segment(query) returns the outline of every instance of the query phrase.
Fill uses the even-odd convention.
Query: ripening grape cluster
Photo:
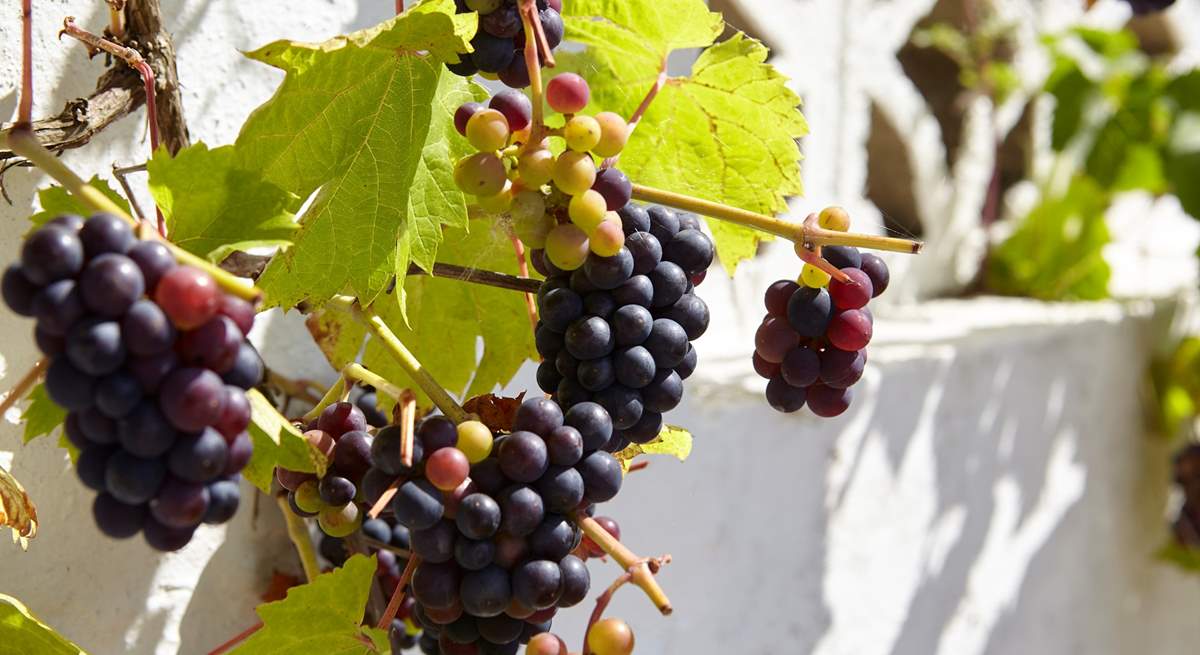
[[[629,204],[633,185],[619,169],[610,166],[598,169],[596,159],[615,156],[624,149],[630,132],[625,120],[613,112],[601,112],[593,116],[579,114],[589,102],[590,88],[580,76],[568,73],[554,77],[546,88],[546,102],[563,116],[563,125],[552,130],[554,137],[565,140],[566,149],[555,157],[547,137],[537,144],[528,144],[532,127],[532,104],[521,92],[509,90],[496,94],[486,107],[478,103],[466,103],[456,111],[455,126],[479,152],[459,160],[455,170],[456,183],[463,191],[476,197],[476,203],[485,210],[510,217],[516,234],[530,248],[544,248],[553,265],[566,271],[580,268],[590,253],[605,257],[615,256],[624,245],[625,237],[617,211]]]
[[[1174,523],[1173,530],[1175,538],[1180,545],[1200,550],[1200,444],[1193,443],[1177,453],[1173,463],[1173,480],[1183,490],[1184,502]]]
[[[255,308],[247,302],[222,293],[209,273],[178,264],[163,243],[137,240],[127,222],[110,214],[96,214],[87,220],[71,215],[59,216],[29,236],[22,248],[21,263],[9,267],[3,274],[3,298],[15,313],[36,318],[35,342],[49,360],[44,385],[49,398],[68,412],[64,427],[67,438],[80,450],[75,470],[85,486],[99,493],[92,508],[98,528],[112,538],[129,538],[141,532],[152,547],[168,552],[185,546],[200,523],[220,524],[230,520],[239,505],[239,473],[251,458],[252,446],[247,430],[251,411],[244,391],[260,382],[264,369],[258,354],[244,338],[254,322]]]
[[[623,475],[619,461],[603,449],[614,432],[607,412],[595,403],[580,403],[565,412],[551,399],[535,398],[520,405],[510,434],[496,436],[482,423],[470,420],[458,425],[439,415],[419,422],[413,442],[411,467],[404,464],[400,454],[402,434],[399,426],[386,426],[376,434],[371,450],[373,466],[363,478],[363,500],[370,506],[395,482],[396,492],[388,507],[393,521],[407,530],[408,548],[421,558],[410,583],[414,604],[406,610],[412,622],[424,630],[420,643],[427,653],[511,654],[537,634],[548,631],[556,610],[582,603],[590,588],[581,531],[567,518],[572,511],[591,512],[595,504],[611,500],[621,488]],[[393,540],[400,527],[392,527]]]
[[[769,381],[765,398],[778,411],[792,413],[807,405],[814,414],[823,417],[839,416],[848,408],[853,398],[852,386],[861,379],[867,359],[866,347],[873,333],[873,317],[866,304],[886,290],[890,277],[886,264],[876,255],[845,246],[824,246],[820,255],[850,278],[850,282],[839,282],[812,264],[804,264],[799,283],[782,279],[770,285],[764,297],[767,313],[755,336],[754,370]],[[840,231],[848,229],[849,219],[841,208],[828,208],[820,214],[820,227]]]
[[[462,56],[460,63],[446,65],[451,72],[466,77],[478,73],[490,79],[497,79],[512,88],[526,88],[532,83],[523,52],[526,42],[526,35],[518,6],[519,0],[456,0],[458,13],[478,13],[478,32],[471,42],[473,53]],[[550,49],[555,49],[563,40],[565,27],[562,15],[562,0],[537,0],[538,18]]]
[[[280,485],[289,491],[288,499],[293,511],[304,518],[316,517],[320,528],[325,534],[335,537],[345,537],[359,530],[364,520],[364,509],[355,501],[364,477],[371,466],[371,452],[373,438],[367,431],[368,425],[364,412],[353,403],[344,401],[331,404],[322,411],[318,418],[305,427],[304,437],[314,448],[324,454],[329,464],[323,476],[277,468],[276,477]]]
[[[691,342],[706,332],[710,318],[708,306],[694,292],[694,283],[701,281],[714,258],[714,245],[701,229],[698,217],[657,206],[645,208],[630,201],[618,213],[625,242],[611,257],[590,253],[574,271],[559,268],[547,253],[533,259],[546,278],[538,293],[540,319],[536,331],[536,346],[544,359],[538,370],[539,386],[567,409],[588,400],[602,405],[613,419],[614,439],[603,448],[616,453],[632,443],[646,443],[658,436],[663,426],[663,414],[679,405],[683,394],[683,381],[696,369],[697,353]]]

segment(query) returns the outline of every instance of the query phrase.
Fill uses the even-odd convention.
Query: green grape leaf
[[[323,476],[329,463],[325,455],[311,445],[297,429],[276,411],[272,403],[257,390],[253,389],[246,393],[252,409],[252,420],[248,429],[253,442],[254,450],[252,458],[242,473],[253,485],[268,494],[276,466],[299,472],[313,472]]]
[[[6,527],[11,529],[14,542],[19,543],[23,549],[27,547],[28,540],[36,537],[38,523],[36,507],[21,484],[4,468],[0,466],[0,528]]]
[[[1060,55],[1055,58],[1055,67],[1046,84],[1045,89],[1056,101],[1052,123],[1051,145],[1055,151],[1062,151],[1083,126],[1084,109],[1087,102],[1097,90],[1096,84],[1089,79],[1075,61],[1068,57]]]
[[[562,52],[562,68],[581,73],[592,88],[592,111],[611,110],[628,117],[634,112],[656,80],[670,52],[680,48],[705,47],[688,76],[671,77],[647,111],[621,157],[619,167],[635,182],[771,215],[787,210],[787,197],[801,194],[800,155],[796,140],[807,133],[807,124],[799,110],[800,98],[786,86],[787,79],[766,61],[768,51],[762,44],[740,33],[716,45],[711,45],[724,30],[719,14],[709,12],[702,0],[578,0],[566,4],[568,38],[588,46],[581,52]],[[754,256],[763,233],[729,223],[708,220],[722,264],[731,275],[739,262]]]
[[[366,336],[366,328],[359,322],[348,317],[344,313],[334,312],[322,312],[311,314],[306,320],[306,326],[315,343],[335,370],[340,371],[348,364],[356,361]]]
[[[0,593],[0,652],[25,655],[87,655],[85,651],[57,632],[39,619],[22,603],[14,597]]]
[[[525,360],[537,356],[523,293],[427,275],[414,275],[407,278],[404,288],[407,299],[407,321],[398,302],[390,295],[381,297],[373,308],[437,381],[452,393],[468,396],[485,393],[511,380]],[[472,221],[470,233],[461,228],[447,229],[441,261],[470,268],[517,274],[519,268],[509,238],[489,221]],[[372,338],[365,347],[363,364],[397,385],[412,387],[423,406],[428,406],[429,400],[395,362],[379,342]],[[482,356],[477,355],[480,339],[482,343]]]
[[[293,655],[297,653],[320,653],[324,655],[354,655],[390,652],[386,632],[361,625],[364,610],[377,565],[375,557],[355,555],[341,567],[318,576],[310,583],[289,589],[285,599],[259,606],[256,610],[264,626],[231,652],[244,655]]]
[[[20,419],[25,423],[23,438],[24,443],[28,443],[38,437],[51,434],[54,430],[62,425],[66,417],[66,412],[50,399],[43,384],[38,384],[31,391],[27,398],[29,402]]]
[[[1124,160],[1120,163],[1113,185],[1113,191],[1143,190],[1155,194],[1163,193],[1167,186],[1162,156],[1158,148],[1145,143],[1133,143],[1126,149]]]
[[[1156,554],[1157,559],[1161,561],[1173,564],[1187,571],[1196,573],[1200,573],[1200,549],[1195,549],[1184,547],[1173,540],[1161,548]]]
[[[1031,211],[1012,235],[993,252],[987,272],[988,287],[995,292],[1047,300],[1096,300],[1108,297],[1108,282],[1111,271],[1103,256],[1103,248],[1111,240],[1104,217],[1111,199],[1109,193],[1092,179],[1081,175],[1073,180],[1064,195],[1045,199]]]
[[[429,0],[376,27],[315,45],[286,41],[271,44],[247,56],[285,70],[286,76],[274,97],[252,113],[236,142],[240,167],[260,171],[264,179],[300,197],[316,196],[293,237],[294,245],[274,258],[259,280],[270,305],[291,306],[304,299],[319,305],[333,295],[348,292],[369,304],[397,278],[404,280],[410,261],[431,269],[441,238],[441,225],[462,226],[467,221],[466,199],[453,183],[453,161],[468,148],[465,140],[451,137],[453,111],[463,102],[481,97],[483,89],[445,71],[444,63],[469,50],[477,19],[474,14],[456,15],[453,0]]]
[[[92,209],[67,191],[64,187],[53,185],[38,191],[38,197],[41,210],[30,217],[34,227],[39,227],[57,216],[64,214],[75,214],[86,217],[93,213]],[[131,209],[127,200],[111,187],[108,182],[94,175],[87,183],[127,212]]]
[[[1195,219],[1200,220],[1200,185],[1196,185],[1196,180],[1200,179],[1200,152],[1187,152],[1183,153],[1173,154],[1168,156],[1165,167],[1165,174],[1172,187],[1172,191],[1179,199],[1184,210]]]
[[[288,245],[296,226],[290,207],[297,203],[298,197],[262,179],[260,171],[236,168],[236,151],[231,145],[210,150],[203,142],[179,151],[174,157],[161,147],[147,164],[150,190],[164,216],[171,239],[175,244],[199,256],[218,262],[234,251],[256,247]]]
[[[657,454],[673,456],[683,463],[690,456],[693,445],[693,437],[689,431],[679,426],[665,425],[659,435],[653,440],[645,444],[632,444],[615,455],[621,463],[623,470],[627,472],[633,459],[642,454],[653,455]]]

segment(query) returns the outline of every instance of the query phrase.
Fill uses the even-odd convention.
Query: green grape
[[[620,154],[629,139],[629,128],[627,122],[619,115],[613,112],[602,112],[594,116],[599,125],[601,133],[600,139],[596,146],[590,150],[600,157],[612,157]]]
[[[549,214],[518,220],[514,218],[513,225],[514,231],[524,244],[530,248],[544,248],[548,232],[557,224]]]
[[[555,159],[550,150],[542,148],[525,152],[518,159],[517,169],[521,182],[528,187],[539,187],[549,182],[553,176],[555,165]]]
[[[327,504],[321,500],[319,492],[319,483],[315,480],[308,480],[296,488],[295,493],[295,498],[296,506],[305,512],[312,513],[317,513],[327,508]]]
[[[579,115],[568,120],[563,129],[563,136],[569,149],[580,152],[588,152],[594,149],[600,141],[602,135],[600,123],[593,116]]]
[[[827,286],[831,280],[831,276],[824,271],[810,264],[806,263],[802,269],[801,276],[801,280],[806,287],[819,288]]]
[[[513,194],[510,212],[515,222],[519,222],[540,220],[546,215],[546,205],[544,196],[540,191],[524,189]]]
[[[481,462],[489,456],[492,450],[493,442],[493,435],[490,429],[480,421],[466,421],[458,425],[458,441],[457,446],[467,457],[468,461],[474,464]]]
[[[477,197],[477,204],[485,210],[494,213],[504,213],[508,211],[511,206],[513,200],[512,187],[511,183],[506,182],[503,189],[499,193],[486,196],[481,196]]]
[[[633,653],[635,641],[634,634],[626,622],[616,618],[606,618],[595,623],[588,632],[587,637],[588,649],[596,655],[629,655]]]
[[[545,252],[553,264],[563,270],[574,270],[582,266],[587,257],[589,250],[588,236],[576,225],[568,223],[557,225],[548,233],[545,244]]]
[[[578,195],[590,189],[596,179],[596,168],[594,162],[589,154],[575,151],[562,152],[555,163],[553,179],[556,186],[563,192],[572,196]]]
[[[608,212],[603,220],[589,238],[590,248],[592,252],[601,257],[610,257],[616,255],[625,244],[625,236],[619,215],[615,212]]]
[[[464,192],[472,195],[483,196],[495,195],[503,190],[507,180],[506,171],[502,160],[496,154],[488,152],[483,152],[461,159],[456,165],[454,174],[456,185]]]
[[[325,508],[318,514],[318,522],[320,527],[325,534],[335,537],[346,537],[357,531],[361,526],[363,519],[363,513],[355,503],[351,502],[340,508]]]
[[[846,210],[840,207],[833,206],[823,209],[820,213],[818,219],[819,226],[825,229],[842,232],[848,231],[850,224],[850,218]]]
[[[466,134],[468,141],[477,149],[482,152],[493,152],[501,149],[507,144],[510,134],[507,118],[500,112],[493,109],[484,109],[473,115],[467,123]]]
[[[592,234],[604,219],[607,212],[607,203],[603,196],[595,190],[589,189],[571,198],[568,207],[568,213],[571,221],[588,234]]]

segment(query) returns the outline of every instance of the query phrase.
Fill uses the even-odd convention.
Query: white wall
[[[1192,653],[1199,630],[1194,617],[1200,582],[1152,562],[1150,555],[1165,535],[1163,520],[1167,450],[1141,428],[1140,381],[1147,355],[1159,342],[1172,308],[1110,303],[1067,306],[987,299],[892,306],[880,313],[868,371],[852,411],[835,421],[777,414],[766,406],[748,362],[763,287],[796,267],[785,248],[775,246],[731,283],[713,276],[700,290],[717,314],[711,332],[700,341],[701,369],[690,381],[686,403],[669,418],[695,431],[695,452],[687,464],[655,459],[605,511],[620,520],[629,545],[643,555],[671,553],[676,560],[661,576],[677,612],[662,620],[636,591],[622,591],[613,609],[635,626],[642,654],[805,654]],[[264,498],[224,528],[203,528],[187,551],[163,557],[137,542],[113,543],[100,537],[88,516],[90,497],[74,480],[62,453],[48,439],[18,449],[20,427],[9,421],[0,426],[0,449],[15,449],[14,471],[40,507],[41,531],[28,552],[0,543],[0,591],[12,594],[93,653],[204,653],[255,621],[252,611],[273,567],[294,568],[274,505]],[[795,203],[802,212],[838,201],[871,223],[871,208],[861,201],[865,150],[863,89],[913,99],[887,63],[889,53],[932,1],[777,0],[760,5],[782,35],[779,61],[805,96],[814,135],[805,140],[807,197]],[[246,114],[270,94],[279,76],[235,53],[283,37],[312,40],[376,22],[389,14],[392,2],[336,0],[303,3],[178,0],[165,2],[180,54],[180,75],[193,136],[214,144],[231,142]],[[101,65],[53,38],[62,16],[75,14],[83,26],[101,27],[103,4],[82,0],[36,2],[39,115],[89,91]],[[140,112],[65,159],[78,171],[92,173],[141,160],[146,150]],[[328,375],[296,320],[261,325],[257,338],[272,364],[291,374]],[[20,169],[6,178],[13,206],[0,205],[0,262],[15,257],[19,227],[45,177]],[[0,312],[4,386],[36,359],[23,322]],[[10,8],[0,25],[0,114],[15,109],[17,13]],[[562,619],[558,631],[578,645],[586,609]],[[915,149],[938,140],[912,104]],[[617,573],[614,565],[593,565],[596,589]],[[846,70],[831,53],[843,46],[856,65]],[[1176,225],[1166,232],[1168,242],[1192,238]],[[535,387],[528,367],[512,388]]]

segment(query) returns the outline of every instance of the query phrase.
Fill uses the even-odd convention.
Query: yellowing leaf
[[[13,597],[0,593],[0,653],[7,655],[87,655],[82,649],[38,619],[23,603]]]
[[[807,133],[807,124],[798,109],[800,98],[786,86],[786,78],[766,62],[767,50],[762,44],[740,33],[702,52],[688,76],[670,78],[639,124],[620,160],[619,166],[633,181],[770,215],[787,211],[787,196],[802,194],[797,139]],[[718,14],[709,13],[702,0],[671,0],[665,3],[652,0],[582,0],[566,4],[569,39],[588,45],[582,53],[562,53],[563,67],[583,74],[592,88],[592,111],[611,110],[628,117],[633,113],[657,78],[667,55],[676,48],[710,46],[724,28]],[[719,257],[730,274],[739,261],[755,256],[758,243],[769,236],[732,224],[709,219]]]
[[[366,329],[361,323],[337,312],[322,312],[311,314],[306,320],[306,326],[315,343],[335,370],[340,371],[348,364],[356,361],[366,336]]]
[[[389,652],[387,636],[383,631],[361,626],[365,606],[376,569],[376,558],[355,555],[342,567],[318,576],[310,583],[289,589],[285,599],[259,606],[256,610],[264,626],[231,652],[242,655],[295,655],[299,653],[319,653],[323,655],[353,655]]]
[[[445,70],[444,62],[458,59],[456,53],[468,51],[476,20],[473,14],[456,15],[453,0],[433,0],[414,6],[400,16],[370,29],[315,45],[282,41],[248,54],[288,73],[273,98],[253,112],[235,143],[241,168],[260,170],[265,179],[302,198],[318,192],[288,250],[275,257],[259,280],[269,304],[288,307],[306,298],[318,306],[334,294],[349,292],[369,304],[397,277],[402,281],[411,262],[431,269],[444,225],[464,225],[467,219],[465,198],[453,183],[453,160],[467,146],[462,139],[451,139],[453,111],[464,102],[475,98],[479,88]]]
[[[297,227],[289,207],[297,203],[297,197],[264,180],[258,170],[236,168],[234,147],[228,146],[210,150],[203,142],[182,150],[173,157],[161,147],[148,163],[149,187],[165,218],[171,240],[184,249],[218,263],[233,251],[255,247],[287,245]]]
[[[36,508],[21,485],[7,470],[0,468],[0,527],[7,527],[12,529],[14,542],[18,542],[24,549],[27,545],[27,540],[35,537],[37,530],[37,515]]]
[[[615,455],[621,463],[623,470],[627,472],[633,459],[642,454],[652,455],[659,454],[672,456],[683,462],[691,455],[693,440],[691,433],[682,427],[666,425],[660,433],[658,437],[646,444],[632,444]]]
[[[35,226],[40,226],[59,215],[66,214],[75,214],[86,217],[93,213],[92,209],[60,186],[51,186],[38,191],[39,203],[42,209],[29,218]],[[103,180],[97,176],[93,176],[87,183],[126,211],[129,212],[129,205],[126,199],[114,190],[107,181]]]
[[[298,430],[278,413],[268,399],[257,390],[253,389],[246,393],[252,409],[252,420],[248,429],[253,442],[254,450],[252,457],[242,474],[260,490],[268,494],[276,466],[299,472],[313,472],[324,476],[328,461],[324,454],[311,445]]]

